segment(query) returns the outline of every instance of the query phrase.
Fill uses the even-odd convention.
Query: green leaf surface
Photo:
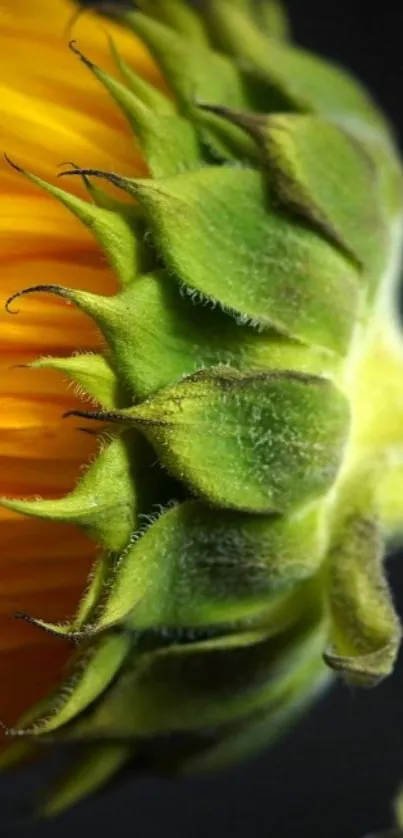
[[[134,481],[134,464],[138,456],[139,436],[126,435],[117,437],[105,444],[97,458],[87,470],[75,489],[64,498],[52,500],[17,500],[1,499],[1,503],[4,507],[32,517],[77,524],[93,539],[107,550],[113,552],[119,552],[125,548],[132,533],[138,525],[139,494],[142,490],[140,481]]]
[[[155,177],[163,177],[193,168],[202,162],[197,135],[191,123],[177,114],[161,113],[148,106],[126,86],[114,78],[85,57],[74,44],[73,50],[101,83],[110,94],[128,121],[138,141],[151,173]]]
[[[327,379],[290,372],[240,374],[228,367],[198,373],[181,381],[178,385],[160,391],[147,401],[120,414],[108,414],[105,418],[138,426],[149,438],[169,472],[190,486],[193,491],[212,503],[223,507],[262,513],[285,511],[302,505],[319,497],[331,487],[340,465],[349,428],[349,408],[344,396]]]
[[[261,331],[247,325],[241,325],[232,317],[217,306],[206,305],[184,293],[174,278],[163,270],[140,277],[128,290],[115,298],[116,305],[115,330],[109,320],[109,329],[98,316],[97,322],[106,336],[115,358],[121,360],[130,389],[141,399],[164,387],[175,383],[181,378],[202,369],[221,364],[244,370],[294,369],[303,372],[332,374],[334,359],[328,354],[291,340],[275,332]]]
[[[109,634],[97,640],[91,647],[80,650],[75,660],[71,665],[71,673],[66,680],[50,699],[47,703],[47,711],[45,716],[37,718],[27,726],[23,726],[11,731],[14,736],[33,736],[37,737],[51,733],[68,724],[90,706],[104,691],[113,680],[128,654],[131,642],[127,635],[121,634]]]
[[[378,281],[387,257],[387,238],[382,203],[379,193],[377,173],[374,163],[365,148],[337,127],[315,116],[287,114],[269,117],[262,137],[268,168],[269,178],[282,204],[289,208],[319,231],[329,240],[363,266],[365,273]]]
[[[86,588],[73,619],[65,628],[64,636],[68,638],[75,635],[85,634],[85,628],[91,620],[105,594],[105,590],[110,579],[116,562],[116,557],[112,554],[105,553],[98,558],[94,564],[89,577]]]
[[[163,92],[157,88],[150,82],[138,74],[125,60],[112,40],[110,40],[110,45],[112,56],[123,80],[131,92],[148,108],[152,110],[155,114],[164,115],[175,115],[177,111],[176,103]]]
[[[203,140],[215,155],[226,158],[257,159],[254,146],[241,130],[228,124],[220,118],[207,115],[195,106],[200,102],[221,104],[224,102],[234,107],[253,107],[261,90],[261,85],[246,74],[225,56],[210,49],[204,44],[182,35],[155,19],[139,12],[126,14],[125,20],[138,36],[144,40],[161,69],[184,114],[192,120],[198,127]]]
[[[145,42],[162,70],[164,76],[181,103],[183,109],[188,112],[190,105],[198,100],[220,104],[224,103],[234,107],[246,107],[249,103],[241,71],[226,57],[214,52],[206,47],[180,35],[169,27],[139,12],[135,12],[125,15],[126,22]]]
[[[51,369],[62,373],[75,382],[80,395],[89,396],[103,406],[112,408],[122,406],[127,402],[127,394],[124,394],[116,374],[105,356],[97,353],[82,353],[69,357],[63,357],[47,356],[32,362],[27,366],[32,369]]]
[[[140,9],[151,17],[171,27],[188,40],[197,44],[208,45],[208,39],[205,27],[202,18],[196,10],[189,7],[187,0],[138,0],[137,4]]]
[[[259,160],[259,151],[255,142],[247,133],[221,116],[202,107],[196,107],[194,115],[194,120],[198,128],[202,140],[210,159],[219,163],[240,161],[245,164],[258,166]]]
[[[384,548],[380,526],[373,514],[372,483],[370,478],[361,475],[345,488],[342,498],[342,509],[336,510],[333,535],[328,560],[327,590],[332,621],[330,645],[325,657],[327,663],[352,683],[371,687],[392,672],[401,639],[401,627],[393,605],[383,566]]]
[[[288,40],[290,35],[290,28],[285,7],[279,0],[259,0],[256,4],[256,11],[258,23],[263,24],[267,33],[271,38],[275,38],[279,40]]]
[[[151,174],[155,177],[164,177],[200,167],[203,163],[198,137],[195,129],[190,122],[178,115],[171,116],[159,115],[148,109],[142,103],[138,102],[132,108],[132,123],[143,154],[148,164]]]
[[[67,734],[72,740],[97,739],[101,738],[116,740],[153,736],[174,731],[194,731],[221,724],[228,724],[263,708],[282,695],[288,682],[293,684],[296,668],[306,653],[307,643],[316,641],[317,655],[323,647],[323,635],[318,645],[318,614],[303,617],[290,630],[277,634],[263,629],[221,636],[207,640],[172,645],[140,654],[131,661],[103,698],[86,717],[76,723]]]
[[[137,274],[144,261],[143,234],[142,222],[137,208],[122,204],[119,211],[105,208],[81,199],[47,182],[35,175],[12,164],[20,173],[25,175],[29,180],[55,198],[71,212],[89,229],[104,251],[119,281],[123,285],[129,284]]]
[[[333,375],[338,369],[341,360],[325,351],[313,348],[292,340],[274,331],[260,331],[250,325],[242,324],[218,307],[207,305],[183,292],[177,280],[162,270],[141,276],[119,293],[111,297],[58,286],[44,286],[27,290],[22,293],[41,292],[53,293],[65,297],[94,319],[108,345],[108,360],[99,355],[85,354],[66,359],[45,358],[33,363],[33,367],[50,367],[64,372],[78,382],[79,386],[106,407],[123,407],[137,398],[143,399],[162,387],[175,383],[185,375],[219,364],[230,365],[241,370],[293,369],[299,371]]]
[[[250,618],[262,613],[267,624],[270,614],[277,627],[295,618],[288,593],[316,572],[323,556],[319,527],[320,507],[313,507],[294,516],[257,517],[210,509],[195,501],[187,501],[161,515],[125,552],[114,568],[107,585],[108,594],[90,625],[91,630],[98,631],[122,622],[132,630],[153,628],[210,626]]]
[[[208,167],[202,170],[158,181],[130,182],[125,186],[137,196],[147,215],[161,253],[167,264],[187,287],[228,309],[265,327],[274,328],[294,338],[341,353],[345,352],[356,320],[359,289],[357,272],[345,257],[313,231],[279,209],[277,200],[269,195],[264,179],[258,171],[234,167]]]
[[[292,678],[286,677],[280,685],[273,684],[273,689],[264,708],[228,731],[225,727],[216,745],[207,748],[200,754],[185,760],[181,768],[181,773],[187,775],[222,770],[247,759],[276,742],[283,735],[288,732],[313,703],[319,698],[331,681],[330,673],[326,669],[321,658],[325,640],[324,629],[320,626],[316,635],[308,636],[305,648],[301,649],[300,661],[295,667]]]
[[[267,37],[251,15],[230,0],[208,0],[207,8],[211,27],[215,32],[219,32],[221,46],[238,61],[248,63],[260,77],[266,80],[270,91],[276,90],[288,101],[289,109],[317,113],[340,125],[350,129],[355,133],[368,133],[369,125],[384,136],[388,131],[386,122],[361,84],[344,70],[305,51],[275,39]],[[221,105],[230,105],[223,97]]]

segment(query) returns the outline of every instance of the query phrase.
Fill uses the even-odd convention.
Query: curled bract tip
[[[83,54],[77,45],[77,40],[73,39],[69,41],[69,48],[73,54],[79,58],[89,69],[93,69],[95,66],[95,64]]]
[[[10,314],[18,314],[20,309],[12,310],[11,307],[12,303],[17,299],[34,293],[49,293],[68,298],[69,294],[67,290],[60,286],[48,284],[44,284],[21,289],[8,298],[5,304],[6,311]]]
[[[74,410],[70,410],[62,414],[62,418],[69,418],[73,417],[78,418],[88,419],[96,421],[109,422],[116,422],[124,418],[115,413],[106,411],[88,411]]]
[[[58,178],[74,176],[89,177],[96,177],[107,181],[118,188],[125,189],[126,187],[127,180],[123,177],[114,172],[110,172],[93,168],[77,167],[72,168],[58,173]]]
[[[11,158],[8,154],[8,153],[4,152],[4,158],[8,164],[12,168],[19,173],[24,174],[25,170]]]

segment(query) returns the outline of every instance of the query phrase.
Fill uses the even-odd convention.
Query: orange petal
[[[115,293],[116,283],[90,233],[62,206],[0,160],[0,257],[1,261],[0,312],[0,495],[20,497],[59,497],[73,488],[82,467],[96,451],[96,439],[77,430],[86,422],[61,418],[63,412],[79,404],[69,382],[52,371],[19,369],[14,366],[42,355],[65,355],[75,351],[98,348],[102,342],[94,323],[63,300],[40,294],[15,301],[21,313],[14,317],[3,309],[9,296],[27,286],[50,283],[83,288],[96,293]],[[106,70],[114,71],[108,40],[108,33],[125,59],[142,75],[160,83],[160,77],[147,52],[133,36],[115,24],[85,12],[67,34],[75,7],[66,0],[4,0],[0,9],[0,94],[2,102],[2,146],[15,161],[52,182],[57,182],[58,164],[65,160],[133,175],[147,171],[125,120],[103,88],[68,48],[68,37],[76,38],[82,51]],[[0,695],[0,720],[15,725],[19,715],[48,693],[62,677],[71,646],[11,616],[18,609],[54,622],[67,619],[76,611],[97,549],[76,527],[32,520],[4,510],[0,511],[0,673],[2,688]],[[86,195],[80,179],[65,181],[65,188],[76,194]]]

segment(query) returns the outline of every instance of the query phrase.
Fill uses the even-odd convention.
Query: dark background
[[[209,779],[178,781],[153,781],[128,778],[115,788],[85,803],[56,822],[18,831],[19,838],[66,838],[74,833],[116,837],[157,838],[161,835],[183,838],[243,838],[250,835],[254,838],[362,838],[372,832],[392,824],[391,803],[396,787],[403,776],[403,664],[402,660],[394,676],[373,691],[356,691],[340,685],[316,706],[294,732],[268,753],[244,766]],[[401,137],[403,133],[403,29],[400,22],[400,1],[384,0],[371,5],[365,0],[287,0],[296,38],[302,44],[348,65],[369,85],[395,124]],[[403,615],[403,555],[390,558],[389,568],[400,614]],[[0,807],[14,795],[31,788],[35,778],[30,772],[23,778],[1,782]]]

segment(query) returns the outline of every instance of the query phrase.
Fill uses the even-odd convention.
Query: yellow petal
[[[94,437],[79,431],[75,420],[61,420],[62,413],[80,403],[70,383],[60,374],[46,370],[30,370],[15,367],[37,357],[98,348],[101,338],[90,320],[63,301],[42,293],[18,300],[19,315],[5,313],[7,298],[24,287],[55,282],[103,294],[113,292],[116,281],[88,231],[61,206],[0,160],[0,495],[18,497],[61,497],[77,482],[82,465],[94,454],[96,443]],[[139,73],[156,82],[160,78],[146,50],[119,26],[85,12],[68,33],[75,7],[65,0],[4,0],[0,7],[0,93],[2,104],[2,147],[16,162],[56,184],[60,164],[66,160],[136,176],[147,171],[126,122],[100,84],[68,48],[69,39],[75,37],[84,53],[110,72],[115,72],[107,35],[111,35],[120,53]],[[72,647],[13,617],[15,611],[24,611],[52,622],[67,619],[75,612],[95,556],[95,546],[73,526],[45,524],[4,510],[0,511],[0,677],[2,681],[0,720],[12,726],[22,712],[48,693],[61,677]],[[86,194],[80,179],[71,179],[65,186],[75,194]]]

